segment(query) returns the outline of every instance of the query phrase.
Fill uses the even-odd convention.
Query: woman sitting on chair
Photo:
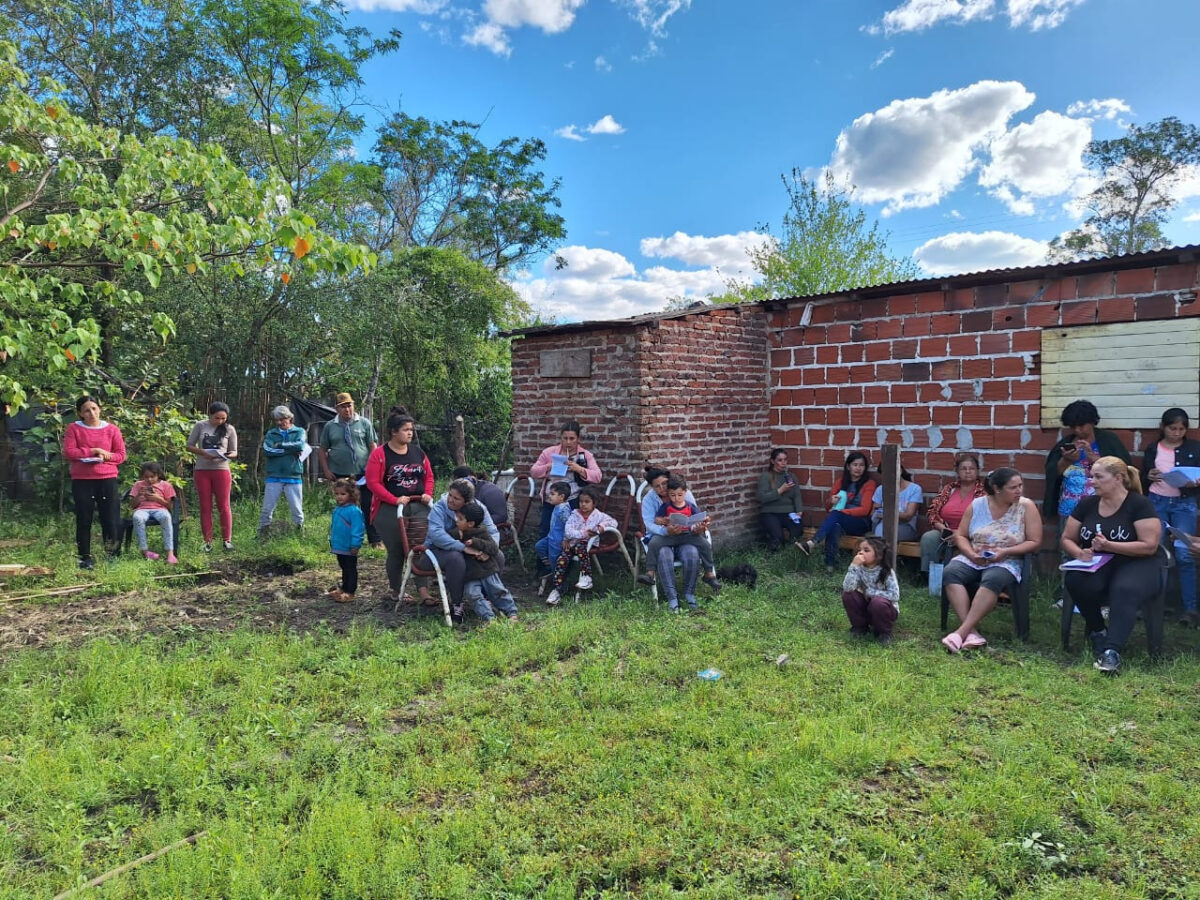
[[[1035,503],[1023,496],[1023,479],[1015,469],[1000,468],[990,474],[985,481],[987,496],[974,500],[965,512],[953,538],[960,552],[946,567],[943,576],[943,589],[960,622],[960,627],[943,638],[942,643],[950,653],[981,648],[987,643],[976,627],[995,607],[1000,594],[1010,589],[1021,579],[1022,557],[1040,548],[1042,537],[1042,522]],[[977,587],[973,601],[968,591]]]
[[[1097,458],[1091,465],[1091,478],[1096,493],[1080,500],[1064,526],[1061,547],[1070,557],[1087,563],[1099,553],[1112,556],[1095,571],[1066,571],[1065,587],[1083,616],[1096,658],[1095,667],[1103,672],[1116,672],[1121,665],[1121,654],[1135,623],[1139,607],[1152,598],[1159,588],[1157,552],[1163,527],[1153,504],[1142,495],[1138,471],[1113,455]],[[1107,626],[1100,611],[1106,605],[1110,611]]]
[[[954,547],[953,536],[965,512],[976,498],[987,496],[980,474],[980,459],[974,452],[955,453],[955,480],[945,485],[929,503],[927,515],[931,529],[920,537],[921,555],[920,572],[928,573],[931,562],[945,559],[944,553]]]
[[[869,472],[869,461],[866,455],[859,451],[853,451],[847,455],[840,478],[835,483],[826,503],[828,514],[812,538],[796,545],[809,556],[817,543],[823,541],[826,570],[833,573],[842,534],[857,536],[865,535],[870,531],[873,500],[876,484],[871,478]]]

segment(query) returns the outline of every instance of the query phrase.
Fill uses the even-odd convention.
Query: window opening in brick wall
[[[1200,415],[1200,320],[1189,318],[1049,329],[1042,331],[1041,368],[1041,427],[1060,428],[1062,409],[1075,399],[1088,399],[1097,406],[1104,428],[1146,428],[1156,425],[1165,409],[1179,405],[1194,417]]]

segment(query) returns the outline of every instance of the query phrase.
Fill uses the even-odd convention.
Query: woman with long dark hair
[[[870,476],[869,457],[859,451],[852,451],[847,456],[841,473],[825,503],[828,514],[812,539],[797,545],[805,554],[810,554],[817,542],[824,541],[825,564],[828,571],[833,572],[836,562],[840,539],[843,533],[854,536],[866,535],[870,529],[874,494],[876,485]]]
[[[224,550],[232,550],[232,523],[231,500],[232,476],[230,460],[237,458],[237,437],[235,429],[228,421],[231,409],[224,402],[216,401],[209,406],[207,419],[197,422],[192,428],[187,439],[186,450],[195,456],[194,479],[199,501],[201,530],[205,552],[211,552],[214,537],[213,508],[215,503],[219,518]]]
[[[1188,438],[1189,418],[1185,410],[1174,406],[1162,414],[1159,438],[1146,449],[1141,469],[1141,481],[1148,486],[1147,497],[1153,505],[1164,527],[1164,544],[1172,546],[1166,530],[1170,525],[1190,534],[1194,532],[1197,520],[1197,504],[1198,484],[1194,479],[1185,484],[1170,484],[1163,478],[1164,474],[1178,467],[1200,467],[1200,442]],[[1195,627],[1200,623],[1197,614],[1197,577],[1195,560],[1187,543],[1180,541],[1173,543],[1179,575],[1182,609],[1179,624]]]
[[[428,518],[433,500],[434,476],[430,459],[414,441],[416,421],[403,406],[395,406],[390,411],[384,427],[385,441],[371,452],[366,463],[365,479],[372,496],[369,521],[373,524],[386,548],[386,571],[390,589],[387,599],[394,603],[397,599],[404,568],[404,549],[398,519],[402,514],[407,518]],[[417,585],[422,601],[431,601],[427,582],[419,578]]]
[[[91,532],[94,513],[98,510],[105,548],[111,557],[119,551],[120,525],[121,516],[118,483],[118,467],[126,459],[126,450],[122,434],[116,425],[102,420],[98,399],[86,394],[77,401],[76,408],[80,418],[66,427],[63,444],[63,455],[69,462],[76,521],[76,541],[80,569],[94,569],[94,562],[91,552]]]

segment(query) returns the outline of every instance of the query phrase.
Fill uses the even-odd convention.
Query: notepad
[[[1192,487],[1200,476],[1200,467],[1177,467],[1160,474],[1162,479],[1167,484],[1178,489]]]
[[[561,477],[567,475],[567,464],[569,457],[565,455],[557,454],[552,454],[552,465],[549,474],[552,477]]]
[[[1073,559],[1067,562],[1062,563],[1059,568],[1063,571],[1072,571],[1093,572],[1098,570],[1113,558],[1113,554],[1099,553],[1093,555],[1092,559],[1087,561],[1078,559]]]

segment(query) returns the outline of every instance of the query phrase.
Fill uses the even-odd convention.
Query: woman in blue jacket
[[[468,479],[458,479],[450,483],[447,493],[434,503],[429,513],[427,544],[438,561],[449,597],[452,621],[456,624],[463,622],[465,570],[464,544],[450,533],[455,529],[455,512],[475,498],[474,486]],[[484,506],[483,517],[483,526],[494,541],[499,544],[499,532]],[[499,571],[503,571],[505,560],[501,551],[498,555]]]
[[[276,425],[264,435],[263,450],[266,457],[266,483],[258,530],[260,538],[270,523],[275,509],[281,496],[286,498],[292,521],[298,529],[303,527],[304,519],[302,496],[303,458],[308,448],[304,430],[293,424],[293,414],[287,406],[281,405],[274,408],[271,415]]]

